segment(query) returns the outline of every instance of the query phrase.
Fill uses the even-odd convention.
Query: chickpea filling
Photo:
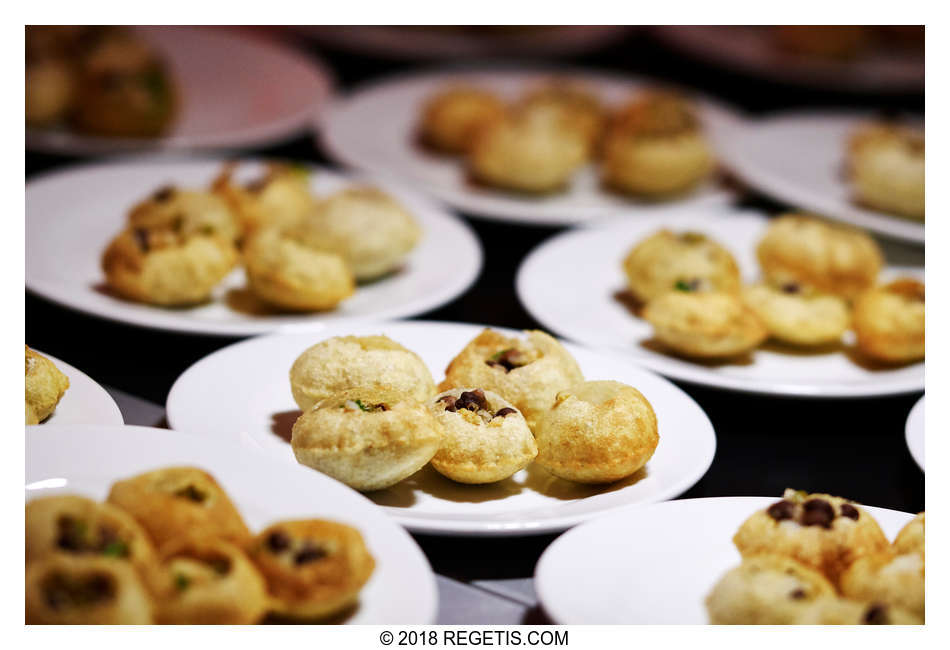
[[[189,500],[195,503],[204,503],[208,498],[208,494],[193,484],[189,484],[173,492],[175,496],[180,498]]]
[[[847,518],[856,521],[860,518],[860,513],[857,508],[850,504],[842,504],[837,514],[831,503],[823,499],[817,498],[811,498],[799,503],[788,499],[784,499],[773,504],[766,511],[769,517],[778,522],[786,520],[794,521],[803,526],[820,526],[829,530],[837,517]]]
[[[507,373],[514,369],[528,365],[532,361],[526,353],[515,348],[508,348],[495,353],[485,363],[491,367],[501,368]]]
[[[499,417],[503,418],[508,415],[518,411],[509,407],[504,407],[495,412],[493,412],[482,389],[473,389],[475,390],[462,392],[457,399],[450,394],[441,397],[439,401],[445,405],[445,411],[456,413],[472,413],[466,419],[470,421],[472,417],[476,417],[481,421],[475,420],[473,424],[490,422],[494,419]]]
[[[57,535],[56,544],[61,550],[76,554],[91,553],[122,558],[129,556],[129,549],[128,544],[119,538],[117,532],[112,528],[101,523],[94,535],[87,522],[68,516],[62,516],[57,522]]]
[[[358,399],[354,400],[348,400],[339,406],[345,412],[378,412],[390,410],[387,404],[383,403],[371,404]]]
[[[110,574],[100,573],[79,577],[62,573],[54,573],[45,578],[42,585],[42,589],[47,605],[54,610],[73,608],[88,607],[113,599],[116,594],[116,585]]]
[[[267,548],[272,554],[282,557],[295,566],[302,566],[325,558],[330,554],[330,550],[323,544],[308,539],[300,540],[294,540],[285,532],[277,530],[267,536],[265,543]]]

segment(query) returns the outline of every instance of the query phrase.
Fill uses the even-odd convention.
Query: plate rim
[[[557,559],[556,555],[565,544],[571,543],[574,537],[585,533],[585,528],[599,526],[607,526],[617,521],[627,519],[635,521],[636,512],[644,508],[655,509],[685,507],[671,504],[700,504],[705,503],[742,502],[749,503],[749,514],[782,497],[778,496],[717,496],[685,499],[676,499],[657,503],[633,504],[575,527],[561,535],[545,548],[537,562],[533,576],[535,590],[539,605],[554,623],[560,625],[572,625],[589,623],[588,621],[576,620],[551,606],[552,599],[549,594],[556,594],[559,590],[548,588],[548,581],[554,570],[550,568]],[[915,514],[891,509],[860,504],[878,519],[881,511],[899,515],[909,521],[913,518]]]
[[[403,553],[410,552],[424,570],[423,597],[418,599],[421,604],[417,613],[418,621],[399,624],[432,624],[436,621],[439,602],[436,575],[427,557],[418,544],[407,531],[384,515],[378,521],[387,527],[392,524],[390,532],[404,541]],[[137,425],[51,425],[42,429],[47,433],[33,432],[39,435],[55,436],[60,430],[81,431],[102,431],[102,435],[115,435],[128,436],[131,432],[145,436],[155,436],[156,432],[162,436],[177,436],[183,439],[189,439],[201,446],[207,447],[209,443],[206,437],[192,432]],[[325,476],[321,476],[317,479],[334,485],[333,489],[349,493],[357,501],[365,501],[366,513],[371,513],[377,505],[358,492]],[[27,436],[25,455],[30,456],[31,436]],[[24,473],[25,484],[27,481],[28,463]],[[276,460],[269,459],[265,462],[277,464]]]
[[[532,305],[526,285],[531,266],[539,263],[549,248],[576,237],[596,237],[602,232],[622,229],[631,222],[618,221],[589,228],[568,230],[553,235],[543,240],[522,259],[515,276],[515,291],[519,302],[529,315],[545,328],[569,341],[606,352],[620,352],[633,363],[641,365],[665,377],[693,385],[742,393],[806,399],[857,399],[914,393],[924,390],[924,375],[918,380],[906,379],[894,382],[895,387],[882,387],[879,382],[869,382],[860,390],[844,385],[824,387],[792,382],[764,384],[755,380],[715,374],[699,366],[693,368],[650,356],[634,355],[614,346],[596,346],[579,339],[540,314]],[[754,210],[742,209],[731,212],[702,214],[693,212],[692,217],[706,221],[727,221],[734,216],[740,217],[757,216],[767,220],[765,216]],[[659,228],[661,218],[667,226],[679,219],[688,219],[690,215],[682,213],[663,217],[645,217],[637,221],[656,220]],[[891,266],[884,269],[905,270],[923,271],[923,267]]]
[[[905,425],[905,441],[910,455],[922,472],[925,472],[925,445],[926,441],[925,416],[925,393],[915,403],[909,412],[907,418]],[[916,430],[920,432],[920,438],[918,442]]]
[[[412,517],[400,513],[401,509],[385,506],[378,506],[392,519],[413,533],[455,537],[503,537],[540,535],[564,531],[584,521],[598,517],[631,504],[620,504],[590,513],[579,513],[543,519],[508,521],[475,521]],[[636,503],[644,504],[659,502],[672,499],[688,490],[704,477],[713,463],[718,446],[718,440],[714,425],[701,405],[684,390],[663,376],[647,368],[635,366],[637,371],[650,375],[687,404],[691,406],[706,425],[704,439],[710,447],[705,458],[696,471],[686,475],[669,488]],[[166,421],[173,430],[178,430],[175,423],[176,415],[171,403],[183,389],[185,376],[218,355],[232,354],[235,347],[261,345],[260,340],[301,336],[305,333],[279,333],[239,341],[214,351],[198,360],[182,372],[172,385],[165,403]],[[420,326],[479,328],[489,327],[504,334],[521,333],[521,330],[489,325],[446,321],[424,320],[392,321],[363,321],[357,324],[361,328],[396,326],[409,327]],[[603,351],[562,339],[567,349],[576,348],[597,356],[606,357]]]
[[[484,267],[485,254],[478,236],[472,226],[441,203],[398,180],[356,169],[335,169],[308,161],[302,161],[313,174],[341,180],[385,183],[392,184],[441,220],[462,232],[474,256],[474,262],[468,272],[449,276],[454,281],[439,292],[428,292],[413,303],[411,307],[394,308],[377,314],[337,316],[328,321],[322,320],[318,311],[313,321],[272,325],[251,320],[233,323],[220,323],[179,317],[172,321],[152,322],[150,313],[139,313],[133,310],[127,314],[110,312],[105,314],[91,306],[83,304],[81,294],[61,289],[58,283],[30,277],[28,265],[24,274],[25,289],[30,293],[52,303],[96,318],[155,331],[233,338],[272,334],[281,331],[318,331],[336,323],[404,318],[424,314],[445,305],[463,295],[476,282]],[[26,190],[45,182],[55,182],[76,173],[107,173],[112,169],[126,169],[132,166],[143,168],[154,165],[178,165],[223,164],[229,157],[211,152],[190,154],[183,152],[167,156],[140,154],[113,157],[67,165],[31,176],[27,179]],[[242,163],[255,164],[267,161],[266,156],[240,157]],[[163,315],[171,315],[173,311],[154,306]],[[26,219],[30,220],[28,200],[25,207]]]
[[[83,423],[49,422],[44,421],[34,425],[24,425],[29,427],[84,426],[125,426],[124,416],[118,404],[110,393],[106,390],[104,386],[87,374],[73,365],[39,349],[32,347],[30,349],[48,359],[70,379],[71,385],[74,377],[79,378],[85,383],[96,388],[98,392],[106,397],[111,407],[109,416],[117,419],[111,422],[103,422],[96,424]]]

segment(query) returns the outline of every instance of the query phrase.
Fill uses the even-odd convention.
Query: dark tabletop
[[[806,400],[734,393],[677,382],[707,413],[717,432],[717,454],[708,473],[682,497],[778,495],[786,487],[839,494],[866,504],[912,512],[924,510],[924,475],[909,455],[904,439],[905,419],[920,394],[845,400]],[[70,311],[26,293],[26,342],[79,368],[104,385],[162,406],[173,382],[190,364],[235,339],[186,335],[127,326]],[[776,84],[723,71],[679,55],[642,30],[600,51],[564,61],[568,64],[646,76],[690,86],[755,114],[781,109],[813,107],[844,107],[923,112],[923,94],[903,95],[846,94]],[[529,227],[482,220],[463,214],[475,230],[485,252],[484,267],[472,288],[451,303],[416,318],[491,324],[519,329],[541,327],[518,302],[514,289],[515,272],[526,253],[562,229]],[[415,536],[438,574],[477,585],[482,581],[511,586],[515,602],[520,581],[533,575],[536,560],[554,536],[496,539],[439,538],[420,535]],[[340,90],[392,73],[420,68],[430,64],[361,57],[300,42],[295,45],[320,56],[333,71]],[[252,155],[293,158],[335,167],[307,134],[273,147],[245,152]],[[26,152],[26,176],[72,164],[80,159]],[[743,189],[741,204],[775,213],[783,207]],[[903,258],[922,257],[920,250],[889,244],[888,253]],[[540,620],[540,614],[529,608],[523,620]]]

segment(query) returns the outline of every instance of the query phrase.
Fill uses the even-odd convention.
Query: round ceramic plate
[[[714,63],[772,81],[832,88],[836,91],[848,90],[869,92],[924,92],[924,62],[922,53],[894,50],[876,50],[848,59],[840,59],[802,56],[784,52],[777,48],[766,27],[745,25],[741,26],[679,25],[675,26],[661,26],[654,28],[666,42],[707,63]]]
[[[154,48],[168,64],[170,76],[178,92],[177,112],[167,134],[154,138],[124,138],[87,135],[63,129],[27,129],[25,146],[29,149],[73,155],[100,154],[137,150],[230,149],[258,147],[282,141],[308,128],[315,112],[321,110],[331,94],[331,75],[314,59],[282,45],[247,32],[215,27],[153,27],[136,27],[135,32]]]
[[[469,181],[463,162],[457,159],[429,153],[416,142],[416,126],[421,108],[428,97],[455,83],[467,83],[490,90],[509,100],[514,100],[527,89],[555,77],[575,81],[589,88],[609,104],[618,105],[649,84],[634,79],[573,71],[516,70],[499,68],[478,71],[454,70],[402,76],[364,86],[345,98],[334,102],[322,117],[320,125],[322,141],[331,155],[349,165],[381,174],[387,174],[413,184],[469,215],[533,225],[566,225],[592,222],[620,215],[635,216],[665,212],[672,206],[692,206],[728,202],[732,196],[712,181],[680,199],[661,204],[644,202],[616,195],[602,189],[593,166],[580,170],[566,191],[546,196],[534,197],[479,187]],[[731,111],[707,99],[699,99],[700,115],[711,136],[740,119]]]
[[[140,157],[133,161],[75,167],[28,182],[26,190],[26,287],[40,296],[90,314],[135,325],[209,335],[240,336],[291,330],[317,330],[331,323],[354,318],[394,318],[423,313],[459,296],[477,277],[483,259],[477,239],[465,223],[425,199],[395,183],[363,177],[347,177],[326,170],[312,169],[311,189],[317,195],[325,195],[354,183],[373,184],[394,196],[417,218],[424,235],[400,271],[370,284],[362,285],[334,311],[314,314],[277,313],[263,308],[246,292],[243,269],[236,269],[216,288],[209,303],[191,308],[169,309],[122,300],[109,292],[99,265],[102,251],[124,224],[130,207],[163,185],[174,184],[184,187],[207,187],[222,166],[222,160],[146,161]],[[253,162],[239,170],[251,176],[257,171]]]
[[[556,624],[707,624],[704,599],[723,574],[740,563],[741,559],[731,540],[738,527],[752,514],[776,501],[774,497],[732,497],[681,500],[644,506],[630,507],[575,528],[555,540],[541,556],[535,571],[535,588],[544,610]],[[870,507],[866,510],[876,519],[890,540],[913,515],[886,509]]]
[[[37,426],[60,425],[122,425],[124,421],[120,409],[111,396],[104,388],[87,375],[76,368],[44,352],[33,350],[50,360],[69,380],[69,387],[51,415]]]
[[[849,332],[839,348],[810,353],[769,343],[757,349],[742,363],[695,362],[665,354],[652,342],[652,327],[633,313],[637,310],[627,292],[621,262],[633,244],[662,228],[699,231],[707,234],[732,251],[747,282],[754,281],[759,273],[754,250],[768,223],[759,213],[708,211],[702,214],[619,222],[607,226],[567,232],[546,241],[526,257],[517,275],[517,290],[520,301],[531,314],[546,327],[564,337],[626,357],[633,364],[645,366],[675,379],[715,387],[758,393],[810,397],[861,397],[912,392],[924,389],[924,362],[896,368],[872,367],[854,360]],[[901,269],[907,273],[923,277],[923,269]],[[899,272],[891,267],[882,276],[886,278]]]
[[[806,113],[785,113],[761,120],[748,122],[732,130],[732,135],[721,139],[720,152],[724,163],[753,187],[792,206],[856,225],[893,238],[924,244],[925,227],[922,222],[865,208],[852,202],[849,184],[844,176],[845,154],[848,139],[857,127],[869,119],[870,115],[810,112]]]
[[[625,504],[665,500],[685,491],[704,475],[715,453],[715,435],[707,416],[691,398],[667,381],[647,371],[576,346],[568,345],[587,379],[613,379],[637,387],[653,405],[659,422],[660,442],[653,457],[642,470],[627,479],[605,486],[585,486],[555,478],[535,463],[506,481],[480,486],[456,484],[427,467],[396,486],[366,495],[412,532],[451,535],[518,535],[556,532]],[[385,334],[419,354],[439,381],[449,361],[482,330],[482,326],[418,321],[334,327],[316,335],[275,336],[255,339],[224,348],[193,365],[174,383],[167,402],[167,418],[174,429],[201,431],[218,440],[219,450],[243,446],[291,466],[298,466],[289,443],[291,429],[300,412],[291,395],[287,374],[294,360],[309,346],[331,336]]]
[[[223,485],[253,532],[279,520],[309,518],[331,519],[357,527],[376,562],[375,571],[361,593],[358,608],[345,622],[356,624],[432,624],[435,620],[437,605],[436,581],[426,558],[410,536],[381,513],[375,506],[356,492],[316,472],[294,468],[239,447],[223,452],[213,439],[179,432],[145,427],[50,426],[33,431],[26,441],[26,500],[59,493],[73,493],[104,500],[113,482],[150,470],[177,465],[193,465],[208,471]],[[407,588],[412,590],[412,598],[406,598]]]
[[[923,471],[925,467],[925,400],[923,395],[914,406],[908,416],[905,429],[905,437],[909,451],[914,460]]]

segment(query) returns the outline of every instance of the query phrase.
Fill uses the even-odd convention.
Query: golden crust
[[[185,239],[197,235],[218,235],[227,240],[237,241],[241,234],[238,222],[225,201],[210,192],[186,190],[179,189],[172,186],[165,186],[156,191],[146,199],[133,206],[128,217],[128,227],[151,231],[156,230],[174,231],[177,236]]]
[[[300,354],[291,367],[289,376],[294,400],[302,410],[307,411],[318,401],[345,390],[356,388],[369,388],[402,393],[419,401],[425,401],[437,392],[432,376],[427,366],[417,354],[384,335],[334,337],[317,343]]]
[[[767,327],[772,338],[790,344],[804,346],[822,345],[838,341],[850,325],[850,314],[847,303],[839,297],[828,294],[821,294],[793,284],[782,287],[762,284],[743,288],[743,299]]]
[[[27,565],[25,575],[25,622],[29,625],[62,624],[150,624],[154,622],[151,598],[140,577],[129,564],[111,558],[86,556],[54,555]]]
[[[358,490],[369,491],[386,488],[412,475],[428,463],[438,450],[444,434],[442,426],[422,403],[399,392],[363,387],[341,392],[321,400],[299,417],[293,426],[291,445],[298,462],[328,475]]]
[[[563,125],[569,130],[578,132],[585,139],[588,157],[592,157],[597,151],[606,121],[605,111],[598,98],[588,89],[580,84],[558,80],[553,80],[528,91],[518,103],[518,108],[535,120],[547,120]]]
[[[824,598],[807,607],[793,624],[810,625],[923,625],[923,619],[904,609],[880,603],[860,602],[843,598]]]
[[[853,318],[858,347],[867,357],[891,363],[904,363],[923,359],[925,355],[925,288],[923,283],[911,278],[904,278],[870,290],[859,296],[855,304]]]
[[[50,360],[25,346],[25,414],[26,424],[37,424],[51,415],[70,384],[68,377],[59,370]]]
[[[171,540],[189,536],[225,539],[236,544],[243,544],[251,535],[240,514],[224,490],[210,474],[196,467],[165,467],[113,483],[107,501],[121,508],[133,516],[149,534],[159,548]]]
[[[222,539],[192,537],[169,541],[160,551],[161,566],[157,589],[157,622],[164,624],[226,624],[239,625],[256,623],[265,616],[271,604],[264,579],[241,548]]]
[[[824,494],[809,494],[786,489],[783,500],[764,510],[755,513],[742,524],[733,538],[736,547],[744,557],[768,552],[788,556],[823,573],[833,584],[837,584],[842,573],[860,557],[887,551],[889,544],[878,524],[863,508],[845,499]]]
[[[676,289],[678,284],[684,284],[699,290],[711,290],[734,292],[739,290],[741,282],[738,266],[732,254],[718,243],[702,234],[691,232],[676,233],[663,229],[637,243],[628,253],[623,262],[623,267],[630,290],[638,299],[645,302]]]
[[[481,391],[485,403],[479,404],[477,388],[456,388],[440,393],[426,405],[443,427],[445,434],[438,451],[431,461],[432,466],[441,474],[457,482],[475,484],[489,483],[506,479],[528,465],[538,455],[534,437],[522,415],[511,403],[492,391]],[[465,393],[477,397],[475,401],[463,399],[470,406],[457,408],[458,399]]]
[[[309,187],[309,171],[287,164],[274,162],[267,165],[265,171],[257,178],[243,185],[234,181],[233,177],[238,166],[237,162],[226,164],[212,183],[212,191],[223,198],[237,217],[245,236],[266,225],[281,228],[293,226],[313,209],[314,200]]]
[[[789,557],[767,553],[744,558],[740,565],[726,573],[712,589],[705,601],[711,624],[740,625],[761,624],[770,625],[792,624],[803,614],[804,610],[821,599],[836,598],[835,588],[821,573]]]
[[[644,466],[652,456],[659,442],[657,419],[651,405],[641,393],[634,388],[615,381],[589,381],[576,384],[564,391],[558,393],[555,403],[539,417],[535,430],[538,449],[537,463],[558,477],[581,483],[605,483],[615,481],[632,474]]]
[[[749,307],[736,294],[719,292],[705,293],[675,291],[664,294],[648,303],[642,315],[653,327],[655,339],[675,352],[689,357],[710,358],[725,358],[744,354],[755,348],[767,338],[768,330],[753,310]]]
[[[495,392],[516,406],[533,430],[538,416],[552,406],[557,393],[583,381],[583,375],[576,361],[558,341],[546,333],[536,330],[526,331],[524,339],[511,338],[491,329],[485,329],[464,347],[448,365],[445,378],[438,388],[443,391],[453,388],[475,386]]]
[[[896,554],[919,553],[921,556],[925,556],[925,513],[921,512],[912,520],[901,529],[893,543],[893,549]]]
[[[422,231],[413,216],[391,197],[376,188],[356,187],[340,191],[318,203],[316,209],[300,222],[296,230],[301,242],[313,248],[338,254],[352,271],[357,281],[370,281],[395,270],[419,241]]]
[[[250,557],[265,579],[275,613],[298,619],[319,619],[337,613],[355,602],[361,589],[372,575],[375,563],[358,530],[335,522],[316,520],[276,522],[259,533],[248,546]]]
[[[847,163],[855,201],[874,209],[923,220],[925,215],[925,161],[924,134],[922,130],[882,123],[863,125],[854,133],[849,143]]]
[[[245,246],[244,257],[248,286],[253,293],[263,300],[283,309],[298,311],[322,311],[335,309],[339,303],[353,294],[355,290],[355,281],[351,271],[341,256],[335,253],[315,249],[304,244],[275,227],[263,227],[254,232]]]
[[[843,574],[840,581],[841,591],[844,596],[858,601],[882,603],[900,608],[923,619],[925,615],[925,570],[923,557],[917,553],[894,556],[891,551],[860,557]]]
[[[808,216],[789,214],[775,219],[758,245],[757,252],[760,265],[767,280],[778,285],[792,282],[850,299],[874,285],[882,265],[883,255],[874,240],[861,231],[824,222]]]
[[[492,93],[472,86],[458,85],[442,91],[428,99],[423,109],[418,128],[421,139],[426,145],[448,153],[463,153],[469,148],[475,131],[483,124],[503,114],[505,109],[503,102]]]

